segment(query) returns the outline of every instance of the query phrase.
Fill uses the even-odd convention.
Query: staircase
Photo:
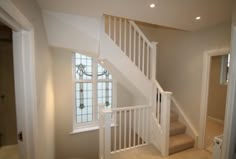
[[[135,23],[134,21],[118,17],[105,15],[102,20],[100,39],[99,56],[100,60],[106,61],[105,63],[109,65],[112,69],[110,70],[112,74],[120,74],[141,92],[146,98],[148,102],[146,105],[125,107],[126,106],[116,106],[119,108],[103,109],[103,106],[100,107],[100,131],[99,135],[100,143],[100,159],[110,159],[112,154],[119,152],[146,145],[152,144],[155,148],[161,152],[162,156],[167,156],[171,154],[185,150],[194,146],[194,140],[186,134],[186,126],[178,121],[178,114],[171,111],[171,105],[172,93],[163,90],[163,89],[156,79],[156,42],[150,42],[147,38]],[[113,129],[110,127],[114,125]]]
[[[169,153],[170,154],[176,153],[187,149],[195,147],[194,146],[194,139],[186,134],[186,126],[180,122],[178,120],[178,114],[173,111],[171,111],[170,135]]]

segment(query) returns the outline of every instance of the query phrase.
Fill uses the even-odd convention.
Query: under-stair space
[[[169,154],[173,154],[187,149],[195,147],[194,146],[195,142],[193,138],[186,134],[186,126],[178,120],[178,114],[176,112],[172,111],[171,110],[170,128],[170,133],[169,150]]]

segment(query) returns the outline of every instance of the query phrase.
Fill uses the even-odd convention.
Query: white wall
[[[73,49],[83,53],[88,54],[92,56],[97,56],[98,54],[99,40],[101,22],[101,18],[97,17],[89,17],[70,14],[59,13],[55,12],[43,11],[43,18],[48,38],[49,44],[50,46],[64,48],[73,48]]]
[[[166,91],[172,91],[174,96],[180,104],[182,109],[185,111],[188,117],[193,124],[196,129],[199,129],[200,108],[201,96],[202,73],[203,57],[203,53],[210,50],[214,49],[225,48],[229,48],[230,44],[230,24],[220,24],[216,26],[195,32],[190,32],[175,30],[164,28],[155,28],[154,26],[150,26],[140,25],[141,28],[148,37],[151,40],[159,42],[158,46],[157,59],[157,78]]]
[[[52,48],[54,84],[55,100],[55,145],[56,159],[66,159],[76,157],[81,157],[87,159],[94,159],[98,158],[98,130],[87,132],[71,135],[73,128],[73,96],[72,92],[73,88],[72,83],[72,50],[59,48]],[[117,86],[117,106],[128,106],[133,105],[134,100],[132,94],[122,85],[118,81]]]
[[[36,150],[39,155],[42,159],[54,159],[54,100],[52,80],[52,67],[51,56],[47,41],[46,33],[45,32],[40,8],[39,7],[35,0],[11,0],[15,5],[27,18],[32,24],[34,28],[35,34],[35,49],[36,53],[35,57],[36,63],[36,74],[37,96],[37,106],[39,126],[39,131],[38,133],[40,138],[37,143],[38,149]]]

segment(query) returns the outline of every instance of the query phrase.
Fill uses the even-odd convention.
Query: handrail
[[[135,31],[136,29],[137,31],[142,37],[149,46],[152,47],[152,44],[151,43],[141,30],[135,23],[134,21],[130,20],[129,19],[130,24],[134,27]]]
[[[165,92],[157,80],[153,80],[154,83],[160,92],[160,93],[164,93]]]
[[[116,111],[129,110],[140,109],[145,108],[149,108],[150,107],[151,109],[151,106],[147,105],[139,105],[137,106],[132,106],[128,107],[130,106],[125,107],[113,108],[111,108],[111,111]]]

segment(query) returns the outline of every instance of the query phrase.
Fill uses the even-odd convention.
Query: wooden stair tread
[[[170,136],[177,135],[177,134],[181,134],[185,133],[186,129],[186,126],[180,122],[178,121],[174,121],[176,122],[171,122],[170,125]]]
[[[194,139],[189,136],[185,134],[181,134],[179,135],[171,136],[170,139],[169,150],[169,154],[172,154],[178,152],[194,147]]]
[[[173,111],[171,111],[170,117],[171,115],[170,120],[172,122],[178,121],[178,114]]]

